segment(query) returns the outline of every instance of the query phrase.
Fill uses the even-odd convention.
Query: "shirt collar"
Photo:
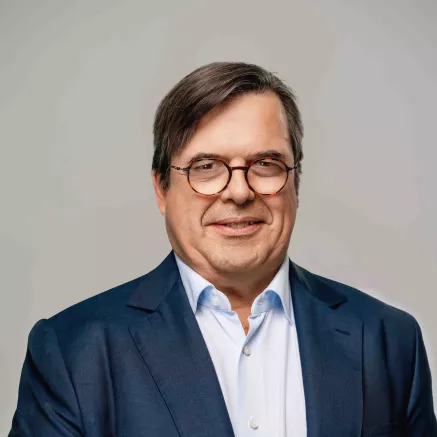
[[[181,278],[184,287],[191,307],[194,313],[196,313],[198,304],[199,297],[203,291],[207,289],[214,288],[212,284],[196,272],[190,267],[181,260],[175,253],[175,257]]]
[[[231,307],[229,301],[225,295],[219,291],[208,281],[186,264],[175,254],[175,257],[183,285],[185,289],[191,308],[195,314],[200,301],[203,305],[210,306],[221,311],[231,311]],[[253,314],[265,311],[278,304],[282,307],[289,323],[293,325],[294,321],[289,276],[289,260],[287,256],[277,273],[266,289],[259,295],[255,299],[252,305],[251,312]]]

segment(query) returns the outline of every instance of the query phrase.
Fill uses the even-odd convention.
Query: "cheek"
[[[202,218],[205,211],[208,207],[202,199],[190,193],[192,192],[186,193],[179,191],[171,193],[169,193],[166,212],[166,221],[168,226],[173,234],[178,236],[178,239],[186,241],[195,238],[203,231],[202,222]]]
[[[288,233],[294,225],[295,220],[296,216],[297,204],[297,199],[295,194],[294,196],[292,191],[284,192],[282,196],[275,197],[270,199],[269,205],[268,205],[273,217],[273,221],[275,225],[275,230],[278,232],[283,232]]]

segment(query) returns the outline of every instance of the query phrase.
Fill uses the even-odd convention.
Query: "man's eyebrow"
[[[188,165],[194,162],[205,159],[223,159],[224,161],[224,157],[218,154],[208,153],[201,152],[197,153],[186,161],[186,162]]]
[[[269,150],[258,152],[249,156],[250,160],[254,160],[266,158],[275,158],[280,159],[285,161],[287,158],[284,154],[276,150],[271,149],[273,150]]]
[[[276,150],[273,149],[257,152],[246,157],[246,161],[251,161],[259,159],[268,158],[273,158],[280,159],[286,162],[287,158],[286,155]],[[222,155],[215,153],[208,153],[200,152],[197,153],[186,161],[187,165],[189,165],[194,162],[205,159],[220,159],[224,161],[228,161],[229,159]]]

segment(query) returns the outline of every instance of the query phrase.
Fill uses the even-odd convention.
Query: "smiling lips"
[[[247,226],[252,225],[258,222],[250,221],[248,222],[240,222],[226,223],[222,225],[234,228],[243,228]]]
[[[228,235],[234,236],[243,235],[249,235],[257,231],[261,226],[264,222],[258,218],[254,217],[243,217],[239,218],[234,218],[224,219],[219,221],[212,224],[212,226],[223,234]]]

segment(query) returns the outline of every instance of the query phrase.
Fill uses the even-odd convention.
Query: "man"
[[[437,426],[433,409],[431,377],[420,329],[413,317],[345,285],[314,275],[288,260],[287,251],[296,216],[302,156],[302,124],[292,91],[276,77],[258,66],[239,63],[215,63],[200,68],[183,79],[166,96],[157,110],[154,129],[153,181],[159,208],[164,217],[172,251],[159,267],[148,274],[78,304],[49,319],[38,322],[31,332],[20,385],[18,405],[9,436],[126,436],[199,437],[258,436],[268,437],[437,436]]]

